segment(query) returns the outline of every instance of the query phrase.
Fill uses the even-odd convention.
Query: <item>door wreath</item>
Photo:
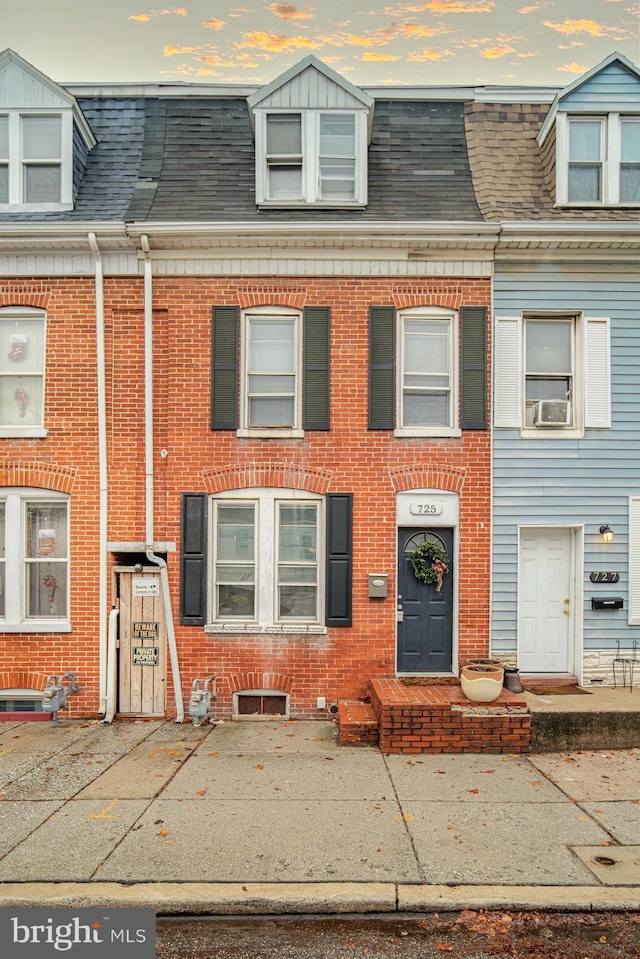
[[[442,548],[432,541],[424,541],[409,557],[415,575],[418,580],[429,584],[436,583],[436,591],[440,592],[442,587],[444,574],[449,570],[449,559],[446,552]]]

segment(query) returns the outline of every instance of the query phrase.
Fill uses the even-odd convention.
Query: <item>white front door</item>
[[[569,673],[572,669],[572,641],[575,616],[574,604],[572,550],[573,534],[570,528],[527,528],[520,531],[518,610],[518,667],[522,673]]]

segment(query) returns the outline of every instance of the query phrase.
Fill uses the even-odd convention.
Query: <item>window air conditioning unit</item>
[[[533,422],[535,427],[562,427],[571,425],[571,403],[567,400],[543,400],[535,403],[533,407]]]

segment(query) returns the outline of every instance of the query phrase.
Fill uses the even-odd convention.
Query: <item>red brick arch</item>
[[[31,689],[41,693],[44,690],[49,673],[31,671],[27,670],[3,670],[0,674],[0,691],[8,689]]]
[[[47,286],[42,286],[38,289],[38,284],[30,281],[28,286],[20,283],[0,286],[0,308],[14,307],[19,308],[33,308],[46,310],[50,304],[51,288]]]
[[[231,692],[240,692],[244,690],[276,690],[286,693],[290,693],[293,685],[293,677],[274,672],[252,671],[242,671],[244,672],[233,673],[228,676],[228,683]]]
[[[324,496],[328,492],[332,474],[328,471],[284,464],[280,462],[266,462],[256,464],[233,466],[222,470],[216,469],[203,471],[204,487],[210,494],[236,489],[273,487],[271,488],[298,489]]]
[[[75,479],[77,471],[73,468],[64,467],[53,464],[24,460],[0,460],[0,487],[18,487],[41,488],[67,493],[71,492]]]
[[[461,493],[464,485],[467,469],[459,467],[447,467],[437,466],[432,468],[428,467],[406,467],[390,470],[391,481],[396,492],[403,492],[420,489],[439,489],[457,493]]]

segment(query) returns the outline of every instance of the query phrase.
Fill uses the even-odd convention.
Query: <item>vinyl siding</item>
[[[619,63],[613,63],[561,100],[561,109],[570,112],[583,112],[592,113],[600,111],[638,111],[640,104],[640,81]]]
[[[523,439],[518,429],[496,429],[494,433],[494,520],[492,644],[495,653],[516,650],[517,580],[517,525],[563,525],[584,526],[584,649],[614,648],[617,638],[627,647],[640,637],[638,628],[628,626],[628,568],[629,496],[640,495],[640,328],[638,321],[640,278],[624,264],[595,262],[589,265],[563,264],[505,264],[496,269],[494,309],[496,316],[520,316],[523,310],[553,310],[582,311],[585,316],[610,317],[611,338],[612,420],[611,429],[587,429],[583,438],[539,437]],[[623,595],[626,609],[618,614],[591,611],[591,597],[600,595]],[[595,570],[616,570],[621,580],[615,585],[591,584],[588,573]],[[614,543],[606,545],[600,542],[599,526],[606,523],[615,531]]]

